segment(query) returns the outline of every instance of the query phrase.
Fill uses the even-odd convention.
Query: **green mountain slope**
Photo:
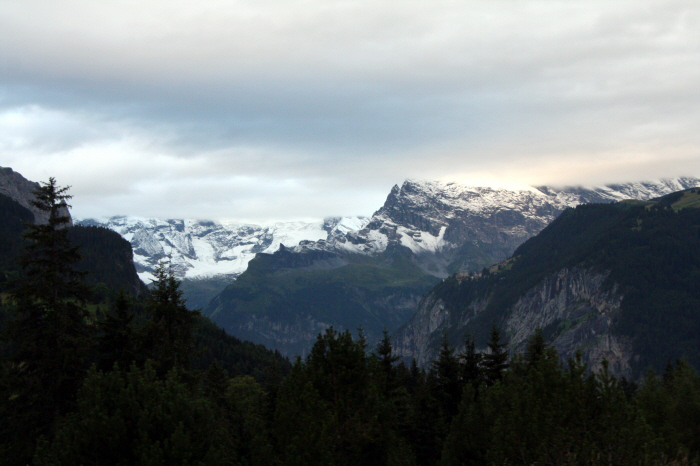
[[[566,211],[548,227],[517,249],[507,270],[486,274],[480,278],[459,280],[454,276],[437,285],[423,302],[416,318],[397,334],[404,355],[431,354],[439,341],[437,334],[447,330],[454,344],[460,344],[466,332],[473,333],[483,347],[493,322],[505,329],[511,338],[511,347],[517,350],[538,325],[564,355],[572,355],[576,349],[583,349],[592,360],[603,356],[617,361],[613,368],[624,374],[639,375],[650,365],[661,371],[669,360],[684,356],[696,367],[700,367],[700,221],[700,192],[694,189],[669,195],[650,202],[624,202],[606,205],[584,205]],[[442,324],[430,334],[421,334],[417,324],[421,316],[435,310],[437,303],[444,307]]]
[[[250,263],[246,272],[230,285],[205,308],[203,313],[234,335],[278,349],[285,355],[304,354],[312,347],[318,333],[332,324],[337,328],[354,330],[362,326],[371,344],[378,340],[384,327],[395,331],[413,312],[420,297],[428,291],[437,279],[427,274],[416,266],[399,250],[380,258],[356,257],[343,257],[324,251],[315,251],[299,254],[283,248],[273,254],[259,254]]]

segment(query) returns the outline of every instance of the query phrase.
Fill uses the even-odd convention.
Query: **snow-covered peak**
[[[439,276],[446,273],[445,268],[454,258],[457,250],[463,250],[469,242],[479,248],[491,251],[481,257],[475,250],[462,254],[473,255],[473,264],[487,261],[494,258],[504,258],[526,239],[539,232],[565,209],[584,203],[614,202],[625,199],[652,199],[679,190],[700,186],[700,178],[678,178],[674,179],[593,187],[518,187],[510,188],[468,185],[454,182],[407,180],[400,186],[393,187],[384,204],[367,223],[341,235],[331,235],[328,239],[315,243],[301,243],[297,250],[320,249],[359,254],[375,254],[383,252],[392,243],[408,248],[418,257],[430,257],[430,263],[424,267]]]
[[[121,216],[107,218],[78,220],[76,224],[102,226],[114,230],[131,243],[134,251],[134,260],[140,277],[148,284],[152,279],[151,273],[158,262],[167,259],[171,262],[179,278],[203,278],[224,275],[234,278],[246,269],[249,261],[259,252],[274,253],[282,245],[293,248],[303,241],[317,241],[327,239],[330,232],[325,229],[327,222],[280,222],[268,226],[231,222],[219,222],[189,219],[161,219]],[[349,217],[334,220],[336,231],[351,232],[367,223],[366,219]]]
[[[545,187],[526,187],[510,188],[468,185],[455,182],[412,180],[406,180],[401,187],[395,186],[383,207],[375,215],[383,213],[392,204],[392,196],[400,200],[404,204],[420,210],[440,206],[448,210],[468,212],[483,214],[506,209],[521,209],[525,206],[549,204],[559,209],[576,206],[582,203],[601,202],[612,202],[627,199],[648,200],[681,190],[699,186],[700,179],[691,177],[679,177],[679,178],[592,187],[572,186],[561,188]]]

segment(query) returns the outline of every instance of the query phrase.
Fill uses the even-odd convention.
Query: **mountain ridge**
[[[273,253],[283,244],[299,253],[307,249],[322,249],[351,254],[375,254],[383,252],[391,241],[409,248],[415,255],[432,254],[460,247],[465,240],[482,241],[488,238],[455,225],[454,219],[463,217],[470,221],[480,217],[493,217],[490,234],[494,236],[500,228],[508,228],[510,217],[522,215],[521,224],[511,234],[517,239],[531,236],[535,230],[542,228],[566,208],[583,203],[618,201],[624,199],[649,199],[690,187],[700,186],[700,178],[680,177],[675,179],[610,185],[590,188],[580,187],[557,188],[542,186],[519,190],[472,186],[451,182],[409,180],[392,188],[384,204],[370,217],[332,217],[319,222],[279,222],[268,226],[206,220],[144,218],[119,215],[101,219],[77,219],[77,223],[83,225],[104,226],[119,233],[134,246],[136,266],[143,281],[150,282],[149,274],[159,261],[169,257],[179,278],[204,278],[221,275],[233,278],[241,274],[257,252]],[[427,273],[443,277],[448,273],[443,263],[441,267],[424,267]],[[500,261],[503,254],[497,255],[489,264]]]
[[[302,242],[294,249],[299,253],[306,249],[322,249],[351,254],[380,254],[391,244],[409,248],[416,258],[415,263],[427,273],[442,278],[458,270],[477,270],[505,259],[520,244],[543,229],[566,208],[585,203],[602,203],[630,199],[646,200],[683,189],[700,186],[700,178],[680,177],[673,179],[610,185],[592,188],[578,187],[555,188],[543,186],[520,190],[472,186],[451,182],[407,180],[400,186],[394,185],[383,206],[374,213],[365,227],[341,236],[331,235],[326,239],[315,242]]]

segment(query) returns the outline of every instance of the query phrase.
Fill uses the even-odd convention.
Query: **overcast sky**
[[[318,218],[335,215],[371,215],[383,202],[391,187],[407,178],[459,181],[480,185],[595,184],[700,174],[700,3],[696,0],[393,1],[387,0],[65,1],[1,0],[0,5],[0,166],[9,166],[33,181],[56,177],[60,185],[72,185],[74,217],[124,214],[176,218],[236,219],[255,222]]]

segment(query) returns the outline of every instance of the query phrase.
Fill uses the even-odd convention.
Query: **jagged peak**
[[[426,193],[452,191],[477,192],[496,192],[500,191],[513,192],[528,192],[549,195],[561,192],[575,192],[583,190],[590,191],[621,191],[627,189],[639,191],[662,187],[676,191],[700,186],[700,178],[693,176],[683,175],[683,176],[636,181],[601,184],[547,185],[527,185],[503,182],[469,183],[461,182],[456,180],[452,181],[430,180],[407,178],[402,184],[400,188],[396,184],[392,190],[392,194],[396,190],[402,193],[411,191],[418,187]]]

